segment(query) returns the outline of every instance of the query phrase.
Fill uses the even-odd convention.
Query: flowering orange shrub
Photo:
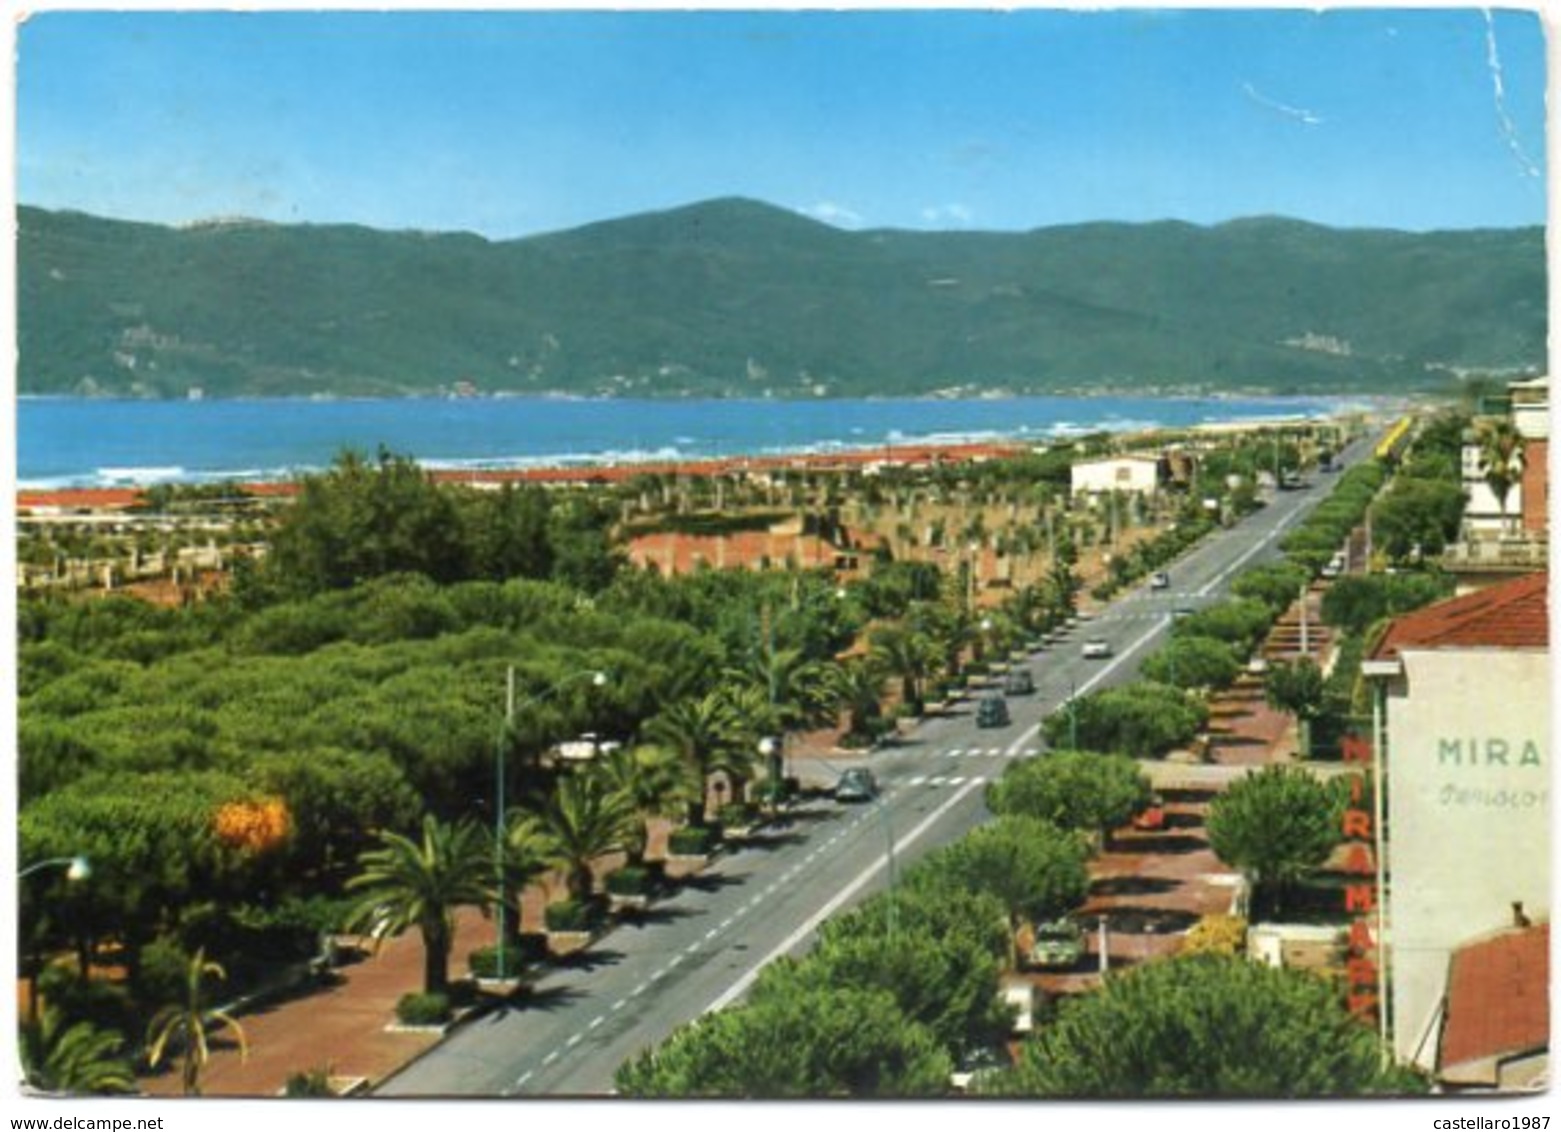
[[[280,798],[268,798],[259,800],[228,802],[220,807],[215,815],[214,826],[216,835],[225,845],[258,854],[271,850],[286,840],[290,830],[290,819],[285,803]]]

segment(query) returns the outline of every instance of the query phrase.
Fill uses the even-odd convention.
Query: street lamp
[[[771,782],[770,793],[773,808],[778,808],[785,786],[781,773],[781,745],[773,736],[765,735],[758,740],[758,750],[764,762]]]
[[[1077,696],[1076,680],[1070,676],[1069,714],[1070,728],[1070,748],[1078,751],[1076,700]]]
[[[17,875],[18,882],[47,868],[64,867],[67,883],[79,883],[91,878],[90,860],[84,855],[51,858],[39,861],[19,871]],[[39,976],[38,967],[42,964],[40,959],[29,966],[29,1020],[36,1022],[38,1014],[39,992]]]
[[[21,880],[46,868],[64,866],[67,880],[73,882],[85,881],[91,877],[91,866],[88,858],[81,855],[51,858],[38,862],[21,870],[17,875],[17,879]]]
[[[594,687],[604,687],[609,680],[606,672],[599,670],[583,670],[572,674],[518,705],[515,701],[515,667],[511,665],[507,667],[505,720],[496,745],[494,847],[497,912],[496,978],[501,981],[505,978],[506,944],[505,874],[504,862],[505,776],[506,740],[512,731],[517,714],[534,706],[571,684],[589,677]]]

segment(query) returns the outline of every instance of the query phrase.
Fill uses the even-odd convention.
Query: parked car
[[[986,695],[977,703],[976,722],[978,728],[986,728],[1006,726],[1012,721],[1005,700],[999,695]]]
[[[834,791],[834,799],[843,802],[860,802],[871,801],[877,797],[879,791],[877,782],[871,771],[861,767],[855,767],[845,770],[838,781]]]
[[[1035,693],[1035,685],[1031,671],[1022,667],[1009,672],[1005,678],[1003,691],[1008,695],[1028,695]]]
[[[1108,641],[1096,639],[1085,642],[1083,646],[1082,654],[1085,659],[1098,659],[1109,658],[1112,654],[1112,647]]]
[[[1151,587],[1155,589],[1164,589],[1169,587],[1170,583],[1170,579],[1168,573],[1162,571],[1153,573],[1150,580]]]
[[[1074,967],[1083,957],[1085,952],[1084,936],[1080,928],[1071,920],[1062,919],[1037,926],[1028,958],[1029,964],[1033,967],[1047,969],[1061,969]]]

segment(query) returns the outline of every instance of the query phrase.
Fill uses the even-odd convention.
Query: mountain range
[[[1445,384],[1450,371],[1514,371],[1544,366],[1547,325],[1543,228],[1416,232],[1336,229],[1283,218],[1246,219],[1205,227],[1180,222],[1080,224],[1015,233],[839,229],[754,200],[722,199],[515,240],[491,241],[475,235],[232,220],[171,227],[23,207],[18,210],[18,390],[25,394],[148,396],[393,396],[434,393],[748,397],[977,395],[1097,391],[1399,392]]]

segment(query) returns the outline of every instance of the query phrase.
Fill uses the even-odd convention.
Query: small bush
[[[626,866],[609,874],[606,879],[606,889],[609,894],[621,896],[638,896],[647,894],[651,886],[651,878],[649,870],[642,866]]]
[[[752,825],[757,819],[756,811],[749,805],[738,803],[732,803],[722,807],[717,816],[719,823],[724,827],[743,827]]]
[[[190,957],[175,939],[163,935],[142,948],[139,973],[134,988],[136,999],[145,1006],[154,1008],[180,1000],[188,974]]]
[[[1238,916],[1217,914],[1203,916],[1186,934],[1182,946],[1182,953],[1214,953],[1233,956],[1246,953],[1247,920]]]
[[[595,902],[583,903],[570,898],[548,905],[544,914],[546,927],[549,931],[560,932],[591,931],[601,922],[601,906]]]
[[[132,1005],[130,992],[124,985],[93,979],[82,983],[73,967],[55,963],[45,968],[39,978],[39,992],[43,999],[60,1009],[70,1022],[86,1021],[103,1030],[116,1030],[128,1034],[136,1031],[136,1012]]]
[[[504,950],[503,977],[508,978],[518,977],[546,954],[545,936],[523,937],[519,942],[512,940]],[[499,948],[493,944],[470,952],[468,956],[468,965],[472,975],[479,979],[495,979],[499,977]],[[536,946],[540,943],[540,953]]]
[[[700,856],[709,853],[712,836],[709,829],[698,827],[682,827],[672,832],[669,838],[669,853],[676,856]]]
[[[761,805],[772,806],[786,802],[795,792],[792,786],[792,780],[788,779],[779,780],[767,779],[759,784],[757,788],[757,800]]]
[[[284,1096],[296,1098],[320,1098],[333,1097],[337,1095],[330,1084],[331,1069],[328,1065],[290,1074],[286,1080],[284,1087]]]
[[[398,1001],[396,1009],[397,1018],[404,1026],[435,1026],[442,1025],[449,1021],[452,1015],[450,998],[445,994],[412,992],[405,995]]]

